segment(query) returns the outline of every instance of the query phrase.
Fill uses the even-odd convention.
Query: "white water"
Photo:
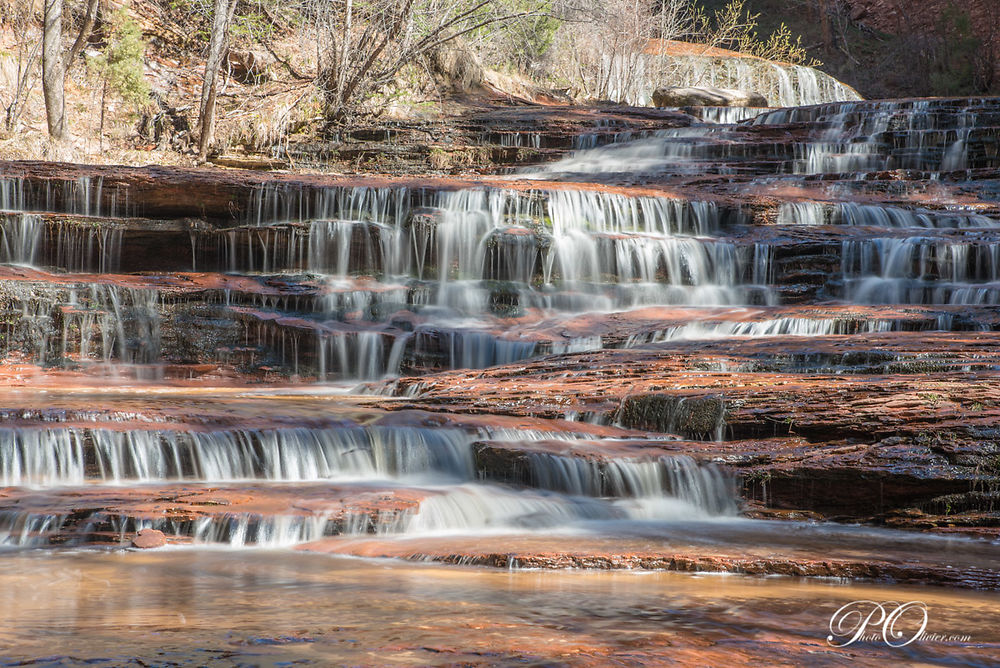
[[[942,229],[1000,227],[1000,220],[985,215],[959,211],[939,211],[924,209],[906,209],[896,206],[873,205],[848,202],[829,204],[821,202],[786,202],[779,207],[777,223],[783,225],[846,225],[885,228],[919,228]]]
[[[127,430],[69,427],[26,427],[0,430],[0,482],[13,492],[26,485],[42,490],[25,498],[26,509],[0,511],[0,545],[39,546],[54,538],[71,543],[86,543],[101,535],[116,535],[123,541],[140,528],[154,528],[201,543],[273,547],[288,546],[338,534],[426,535],[551,529],[586,530],[589,522],[615,520],[672,520],[734,516],[736,508],[734,479],[710,465],[701,465],[687,457],[663,457],[656,459],[611,459],[596,465],[567,456],[532,455],[530,461],[532,483],[527,490],[477,482],[472,443],[481,440],[517,440],[530,448],[530,441],[560,436],[572,444],[572,435],[512,429],[459,430],[406,427],[358,427],[215,431]],[[269,484],[335,482],[349,490],[332,494],[385,494],[394,488],[419,500],[411,509],[376,511],[351,509],[263,513],[231,511],[191,519],[153,518],[145,510],[132,514],[96,508],[87,513],[85,495],[78,492],[85,485],[200,483],[214,485],[259,480]],[[52,510],[68,502],[74,506],[73,514]]]
[[[31,185],[22,178],[0,176],[0,211],[36,211],[59,212],[98,217],[102,216],[113,217],[129,215],[130,209],[127,193],[116,188],[104,188],[103,177],[93,178],[86,176],[75,179],[59,181],[46,179],[39,185]]]
[[[16,349],[29,348],[40,363],[59,363],[71,357],[83,363],[100,361],[106,364],[151,364],[159,361],[160,345],[160,324],[159,295],[156,290],[130,288],[101,283],[82,284],[65,288],[14,282],[6,287],[6,293],[11,300],[11,309],[20,313],[19,317],[8,326],[4,354]]]
[[[468,479],[474,475],[470,445],[478,435],[457,430],[377,427],[357,428],[205,431],[141,430],[115,430],[67,427],[63,428],[0,428],[0,483],[4,486],[74,486],[96,481],[106,484],[144,483],[170,481],[220,482],[258,480],[306,482],[335,479],[380,478],[431,472],[445,477]]]
[[[671,85],[727,88],[759,93],[765,96],[772,106],[790,106],[818,104],[843,100],[857,100],[861,97],[853,90],[823,72],[805,66],[781,64],[755,58],[719,58],[708,56],[665,56],[649,55],[635,67],[621,67],[609,62],[607,76],[611,82],[610,98],[640,106],[649,104],[653,91],[669,81]],[[664,70],[670,74],[664,76]]]
[[[39,215],[33,214],[17,213],[0,215],[0,222],[2,222],[2,246],[0,246],[0,262],[33,266],[39,253],[44,229],[44,223]]]
[[[501,187],[462,188],[448,191],[387,187],[306,188],[274,183],[255,191],[239,227],[192,234],[193,252],[217,252],[219,266],[235,273],[309,273],[319,294],[237,295],[234,302],[265,313],[241,311],[242,349],[257,363],[273,354],[297,372],[329,380],[368,380],[444,368],[483,368],[539,355],[596,350],[604,345],[599,336],[574,333],[524,333],[509,318],[617,312],[643,306],[776,306],[785,292],[790,255],[774,240],[748,241],[749,212],[713,203],[576,185],[521,190]],[[579,172],[737,172],[741,166],[775,176],[894,168],[961,169],[976,138],[972,131],[988,117],[972,102],[839,103],[766,111],[739,127],[726,123],[745,113],[741,110],[701,110],[719,124],[658,131],[643,139],[586,150],[521,176],[557,177]],[[155,292],[80,285],[66,295],[18,287],[10,289],[22,314],[12,339],[45,364],[73,360],[152,364],[159,361],[159,302]],[[852,241],[842,244],[844,288],[835,275],[814,294],[872,303],[994,304],[996,272],[972,268],[965,277],[953,273],[953,261],[936,260],[918,275],[902,274],[869,261],[850,269],[855,246],[882,242]],[[22,212],[4,216],[1,260],[13,263],[54,266],[71,271],[114,271],[120,264],[123,227],[56,224]],[[849,202],[787,202],[778,209],[779,225],[849,225],[899,230],[997,227],[997,218],[967,210]],[[9,210],[49,209],[97,216],[126,212],[127,196],[104,188],[101,179],[34,184],[12,178],[0,178],[0,205]],[[802,324],[710,323],[663,329],[666,337],[765,336],[830,329],[804,320]],[[749,127],[784,123],[813,124],[795,131],[796,141],[746,141]],[[795,70],[802,81],[793,85],[804,98],[827,95],[813,73]],[[215,353],[222,362],[240,359],[233,344]],[[290,310],[302,326],[293,328],[280,321]],[[952,254],[960,252],[965,242],[948,240]],[[712,64],[710,78],[726,70]],[[968,262],[986,263],[975,251]]]
[[[845,297],[858,303],[898,303],[976,305],[1000,303],[1000,241],[962,241],[914,236],[903,238],[882,238],[844,241],[842,253],[842,265],[845,281]]]
[[[674,341],[727,339],[733,337],[772,337],[795,336],[807,337],[892,331],[900,325],[896,321],[871,319],[865,320],[852,320],[837,318],[803,318],[790,317],[751,321],[707,321],[690,323],[633,335],[628,338],[623,347],[630,348],[651,344]]]

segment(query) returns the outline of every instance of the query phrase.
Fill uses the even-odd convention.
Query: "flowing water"
[[[0,656],[10,663],[43,656],[35,665],[127,665],[138,657],[156,665],[516,665],[559,662],[595,666],[662,662],[666,656],[682,665],[703,662],[835,665],[887,662],[902,655],[908,663],[970,662],[988,666],[998,647],[990,638],[999,620],[990,595],[911,588],[706,575],[471,570],[272,552],[247,553],[235,561],[228,552],[186,551],[151,554],[79,553],[8,555],[0,579]],[[892,598],[924,600],[931,608],[930,628],[937,634],[971,636],[979,646],[963,648],[956,642],[919,643],[897,651],[867,642],[840,656],[824,646],[831,615],[842,605],[858,599],[881,600]]]
[[[681,663],[748,663],[946,662],[988,665],[998,650],[996,611],[976,588],[996,588],[997,540],[815,521],[750,519],[769,481],[741,480],[733,470],[762,455],[722,449],[739,438],[725,424],[732,405],[718,396],[661,395],[651,432],[625,420],[632,398],[587,397],[601,409],[581,412],[562,392],[601,370],[566,365],[538,417],[509,417],[533,401],[530,376],[502,402],[467,414],[400,381],[444,370],[483,369],[458,378],[455,389],[536,358],[557,366],[612,347],[680,360],[697,345],[788,347],[733,362],[739,370],[780,364],[788,387],[832,365],[884,375],[922,350],[850,351],[872,339],[918,332],[929,343],[1000,329],[1000,218],[997,207],[965,205],[977,174],[995,168],[996,100],[879,103],[837,102],[807,108],[702,112],[702,123],[594,146],[584,140],[564,159],[483,184],[301,186],[278,181],[254,188],[224,225],[145,219],[144,203],[99,178],[39,181],[0,174],[3,379],[11,386],[0,392],[0,585],[0,659],[8,663],[121,665],[138,656],[172,664],[367,664],[662,663],[667,646]],[[971,639],[915,643],[901,651],[870,641],[843,652],[826,643],[831,614],[850,600],[913,600],[930,605],[932,632]],[[171,545],[154,555],[121,550],[143,528],[163,531]],[[811,103],[840,99],[805,69],[794,87]],[[825,576],[831,580],[662,573],[663,569]],[[964,371],[997,365],[987,350],[946,364]],[[794,447],[852,448],[869,435],[821,439]],[[917,180],[865,189],[880,173],[917,173]],[[710,377],[728,364],[708,356],[687,371]],[[935,195],[948,179],[968,179],[961,197]],[[710,183],[703,190],[654,186],[691,177]],[[952,584],[954,588],[907,589],[891,580]],[[718,194],[730,182],[742,183],[740,197]],[[955,450],[942,466],[962,465],[967,453]],[[588,569],[572,573],[532,571],[561,567]]]

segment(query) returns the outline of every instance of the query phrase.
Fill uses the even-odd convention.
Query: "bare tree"
[[[86,46],[87,41],[95,26],[100,0],[88,0],[79,33],[72,46],[66,61],[64,76],[68,76],[71,69],[83,51]]]
[[[203,83],[199,115],[200,129],[198,156],[198,163],[204,163],[213,139],[218,87],[219,70],[228,45],[230,27],[237,2],[237,0],[215,0],[213,20],[210,42]]]
[[[498,0],[312,0],[308,10],[316,24],[319,59],[319,84],[324,97],[327,118],[332,122],[342,121],[380,90],[390,85],[407,65],[419,62],[432,51],[460,37],[494,25],[538,12],[532,1],[511,3]]]
[[[689,39],[705,42],[703,49],[711,46],[713,31],[709,29],[706,17],[691,0],[663,0],[654,4],[643,0],[580,0],[565,3],[564,16],[565,22],[557,37],[557,60],[554,64],[556,75],[570,83],[571,91],[576,97],[621,102],[642,99],[650,79],[667,80],[668,59],[664,58],[670,40]],[[718,14],[717,18],[728,26],[731,17]]]
[[[805,51],[785,25],[765,39],[756,33],[758,15],[746,12],[743,0],[729,0],[709,16],[695,0],[565,0],[567,4],[566,20],[557,37],[557,59],[553,66],[556,75],[570,84],[570,91],[575,97],[643,104],[654,87],[673,81],[683,80],[693,86],[690,63],[685,67],[682,60],[673,57],[675,47],[682,50],[685,56],[708,54],[712,47],[726,47],[764,58],[800,63],[806,60]],[[686,42],[680,45],[671,44],[674,40]]]
[[[55,142],[61,142],[66,136],[66,123],[64,81],[64,66],[62,46],[62,26],[63,0],[44,0],[44,24],[42,49],[43,89],[49,135]]]
[[[6,13],[0,16],[0,25],[5,24],[11,28],[14,35],[18,36],[17,43],[17,65],[14,88],[12,98],[4,104],[4,128],[8,131],[13,130],[23,111],[36,79],[41,52],[42,40],[34,33],[33,8],[29,2],[13,2],[7,9]]]

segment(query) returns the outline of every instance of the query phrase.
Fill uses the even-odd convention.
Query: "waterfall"
[[[957,102],[934,104],[929,100],[869,102],[848,102],[768,111],[756,117],[752,123],[759,125],[809,123],[822,130],[818,140],[798,147],[795,158],[794,172],[804,174],[864,172],[897,169],[911,169],[935,172],[964,170],[969,167],[967,143],[980,118],[975,110],[983,106],[983,101]]]
[[[709,55],[661,55],[648,52],[638,69],[611,65],[612,98],[640,106],[648,105],[653,91],[668,81],[683,86],[694,86],[736,89],[761,93],[774,106],[812,105],[843,100],[860,100],[857,92],[827,74],[810,67],[772,62],[754,57],[717,57]]]
[[[923,237],[901,238],[881,238],[844,241],[842,247],[842,263],[845,285],[845,298],[857,303],[891,303],[976,305],[1000,303],[1000,241],[957,241]]]
[[[752,321],[694,322],[629,336],[622,347],[627,348],[672,341],[724,339],[734,337],[773,337],[796,336],[807,337],[895,331],[902,323],[898,321],[873,319],[855,320],[843,318],[799,318],[790,317]]]
[[[733,501],[735,497],[734,481],[714,466],[702,466],[689,456],[666,456],[655,459],[617,459],[597,460],[546,453],[531,453],[528,460],[532,478],[536,486],[579,496],[656,498],[668,496],[682,500],[710,514],[733,514],[737,511]]]
[[[28,213],[0,214],[2,229],[2,244],[0,248],[0,262],[38,267],[48,265],[72,272],[114,273],[119,270],[122,251],[123,228],[119,225],[111,224],[90,225],[66,222],[48,223],[39,215]]]
[[[387,224],[405,219],[411,207],[411,193],[408,188],[376,187],[343,187],[304,189],[299,186],[280,184],[268,184],[255,191],[248,206],[246,223],[253,225],[263,225],[275,222],[322,220],[356,220]]]
[[[318,218],[308,223],[308,270],[330,276],[330,286],[351,285],[343,281],[354,275],[371,274],[382,279],[421,280],[431,285],[408,295],[414,305],[437,306],[468,317],[481,317],[497,307],[499,286],[486,287],[486,281],[503,282],[513,308],[538,308],[564,310],[603,310],[647,304],[732,303],[776,303],[768,286],[753,281],[769,274],[759,270],[768,253],[762,245],[750,250],[705,237],[719,231],[724,214],[715,203],[647,196],[634,197],[596,190],[521,191],[487,188],[410,194],[406,189],[330,188],[313,195],[313,200],[285,189],[265,190],[257,206],[257,218],[293,219],[297,215],[353,213],[354,218]],[[365,318],[377,298],[355,288],[349,297],[330,290],[329,312],[361,310]],[[331,336],[322,339],[327,359],[345,355],[344,342]],[[236,256],[228,261],[231,268],[259,266]],[[417,197],[420,206],[410,206],[408,197]],[[364,342],[374,354],[374,338]]]
[[[685,520],[736,515],[735,481],[714,467],[698,465],[692,458],[684,456],[664,457],[653,460],[611,459],[599,462],[568,456],[532,453],[527,460],[535,487],[560,493],[508,489],[501,487],[465,484],[424,500],[406,526],[404,533],[421,534],[514,531],[563,528],[587,521],[668,519]]]
[[[122,249],[123,230],[120,226],[102,225],[98,227],[69,224],[59,224],[57,232],[55,258],[52,264],[71,272],[84,272],[113,273],[119,271]]]
[[[82,176],[75,179],[46,179],[40,185],[17,177],[0,176],[0,211],[45,211],[96,217],[115,217],[129,215],[130,209],[127,190],[122,190],[117,187],[105,188],[103,177]]]
[[[386,350],[393,348],[393,343],[387,343],[387,339],[394,342],[394,338],[379,331],[358,331],[354,332],[341,332],[330,334],[320,334],[317,345],[318,353],[318,375],[322,382],[333,376],[352,379],[373,380],[398,373],[398,369],[388,369]]]
[[[0,545],[31,547],[57,542],[81,544],[116,536],[121,542],[142,528],[153,528],[200,543],[226,544],[232,547],[283,547],[341,534],[416,535],[571,528],[611,520],[685,520],[735,515],[735,481],[717,468],[680,455],[650,459],[612,458],[596,462],[567,455],[551,456],[532,452],[531,441],[560,439],[572,448],[575,434],[498,427],[470,429],[345,425],[333,428],[239,429],[212,431],[181,431],[165,429],[116,430],[99,427],[21,427],[0,429],[0,480],[19,507],[0,509]],[[315,487],[314,509],[276,506],[274,511],[233,510],[206,512],[196,503],[163,515],[147,510],[143,499],[125,486],[114,507],[92,506],[79,494],[84,485],[164,484],[174,482],[222,484],[252,480],[297,484],[338,481],[336,487]],[[478,482],[473,443],[509,441],[526,449],[532,481],[525,489]],[[399,492],[404,503],[383,508],[334,505],[323,511],[328,488],[336,500],[352,493],[388,498]],[[490,477],[506,475],[505,468],[488,468]],[[68,502],[74,511],[60,511]]]
[[[37,547],[46,545],[52,536],[58,533],[63,527],[66,521],[66,515],[60,514],[41,514],[2,510],[0,514],[0,547]]]
[[[706,123],[729,125],[752,119],[768,109],[753,107],[745,107],[736,106],[732,107],[696,107],[690,108],[690,113]]]
[[[44,222],[40,216],[33,214],[0,214],[0,221],[2,221],[2,247],[0,247],[0,261],[7,263],[34,266],[40,249],[45,227]]]
[[[458,430],[378,427],[361,428],[200,431],[146,430],[123,431],[95,428],[66,427],[62,428],[0,428],[0,482],[4,486],[54,486],[79,485],[92,481],[113,484],[175,480],[213,482],[256,480],[308,482],[340,478],[368,478],[391,477],[432,472],[445,478],[470,479],[474,473],[469,444],[478,436]]]
[[[858,174],[896,170],[918,170],[935,173],[973,168],[995,168],[1000,164],[992,149],[969,151],[969,139],[982,135],[980,107],[990,110],[986,101],[961,102],[947,101],[936,104],[926,101],[850,102],[767,110],[741,125],[705,124],[629,136],[624,142],[595,147],[596,141],[558,161],[522,171],[526,178],[572,181],[598,173],[619,180],[677,175],[712,174],[731,175],[743,172],[790,175]],[[786,136],[775,135],[769,125],[802,124],[788,129]]]
[[[5,353],[17,349],[30,349],[40,364],[61,364],[71,356],[83,361],[101,360],[105,363],[138,364],[151,364],[160,360],[160,330],[159,294],[156,290],[127,287],[101,283],[91,283],[68,287],[20,285],[16,283],[5,288],[11,300],[11,309],[20,313],[16,321],[8,325]]]
[[[886,228],[914,228],[949,229],[1000,227],[1000,220],[983,215],[965,211],[945,211],[922,209],[906,209],[896,206],[862,204],[855,202],[843,202],[831,204],[819,202],[785,202],[780,205],[777,220],[778,225],[844,225]]]

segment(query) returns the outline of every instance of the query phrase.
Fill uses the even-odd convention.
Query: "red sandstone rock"
[[[145,549],[151,549],[165,546],[167,542],[163,532],[155,529],[148,529],[141,529],[132,540],[132,546],[136,548]]]

